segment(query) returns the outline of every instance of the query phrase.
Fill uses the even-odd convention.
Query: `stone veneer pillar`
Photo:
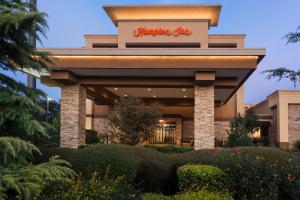
[[[194,90],[194,97],[195,101],[194,110],[194,148],[195,150],[208,148],[214,148],[214,85],[206,86],[201,86],[195,85]]]
[[[82,86],[78,84],[72,84],[70,85],[63,85],[61,88],[61,130],[60,143],[60,147],[67,148],[77,148],[81,145],[85,144],[85,128],[86,106],[86,89]]]

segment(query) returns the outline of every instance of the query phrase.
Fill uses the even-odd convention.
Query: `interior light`
[[[186,94],[184,97],[185,98],[187,98]]]
[[[114,88],[115,91],[118,91],[118,88]]]
[[[146,89],[149,91],[151,91],[151,88]]]
[[[129,95],[125,94],[124,97],[127,97]]]
[[[184,88],[181,90],[184,92],[187,90]]]
[[[153,95],[153,98],[156,98],[156,95]]]

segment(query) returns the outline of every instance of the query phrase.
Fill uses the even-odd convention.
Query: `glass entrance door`
[[[176,127],[176,123],[174,122],[164,122],[164,121],[157,125],[157,126],[153,132],[150,137],[149,143],[152,144],[174,144],[175,142]]]

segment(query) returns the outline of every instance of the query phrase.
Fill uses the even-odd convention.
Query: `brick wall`
[[[294,148],[294,143],[298,140],[300,140],[300,104],[289,104],[288,107],[288,124],[289,138],[289,142],[290,148]]]
[[[93,117],[92,128],[94,130],[98,132],[98,134],[103,135],[109,134],[108,133],[108,129],[109,121],[107,117]]]
[[[223,140],[228,138],[228,135],[226,130],[229,130],[229,127],[230,121],[215,121],[214,126],[215,130],[214,131],[214,137],[219,140]]]
[[[78,148],[80,145],[85,144],[85,128],[86,106],[86,90],[83,86],[76,84],[71,85],[65,85],[61,86],[61,127],[60,146],[67,148]]]
[[[194,113],[194,149],[214,148],[214,86],[201,86],[195,85],[194,91],[195,95],[194,100],[195,98]]]

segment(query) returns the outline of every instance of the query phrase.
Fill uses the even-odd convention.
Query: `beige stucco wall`
[[[230,120],[239,113],[243,115],[244,113],[244,87],[242,86],[236,93],[236,94],[232,96],[230,100],[224,105],[223,105],[220,107],[216,107],[215,110],[215,120],[218,121],[226,121]]]
[[[289,105],[296,104],[300,104],[300,90],[280,90],[273,93],[267,97],[267,100],[261,103],[254,107],[257,114],[263,115],[267,115],[272,114],[273,119],[272,132],[272,137],[277,136],[277,141],[280,147],[287,148],[291,148],[294,139],[290,140],[295,136],[291,136],[290,129],[291,131],[290,124],[291,124],[290,120],[292,119],[290,114],[291,110]]]
[[[201,43],[201,48],[208,48],[208,21],[205,22],[201,21],[179,21],[181,20],[173,21],[168,20],[166,21],[162,20],[156,21],[137,21],[118,21],[118,42],[119,48],[125,48],[127,43]],[[190,29],[193,33],[190,35],[181,35],[176,37],[172,36],[160,35],[157,36],[145,35],[142,37],[135,37],[133,33],[136,29],[141,27],[145,27],[147,29],[157,29],[161,28],[173,30],[181,27],[186,29]]]

